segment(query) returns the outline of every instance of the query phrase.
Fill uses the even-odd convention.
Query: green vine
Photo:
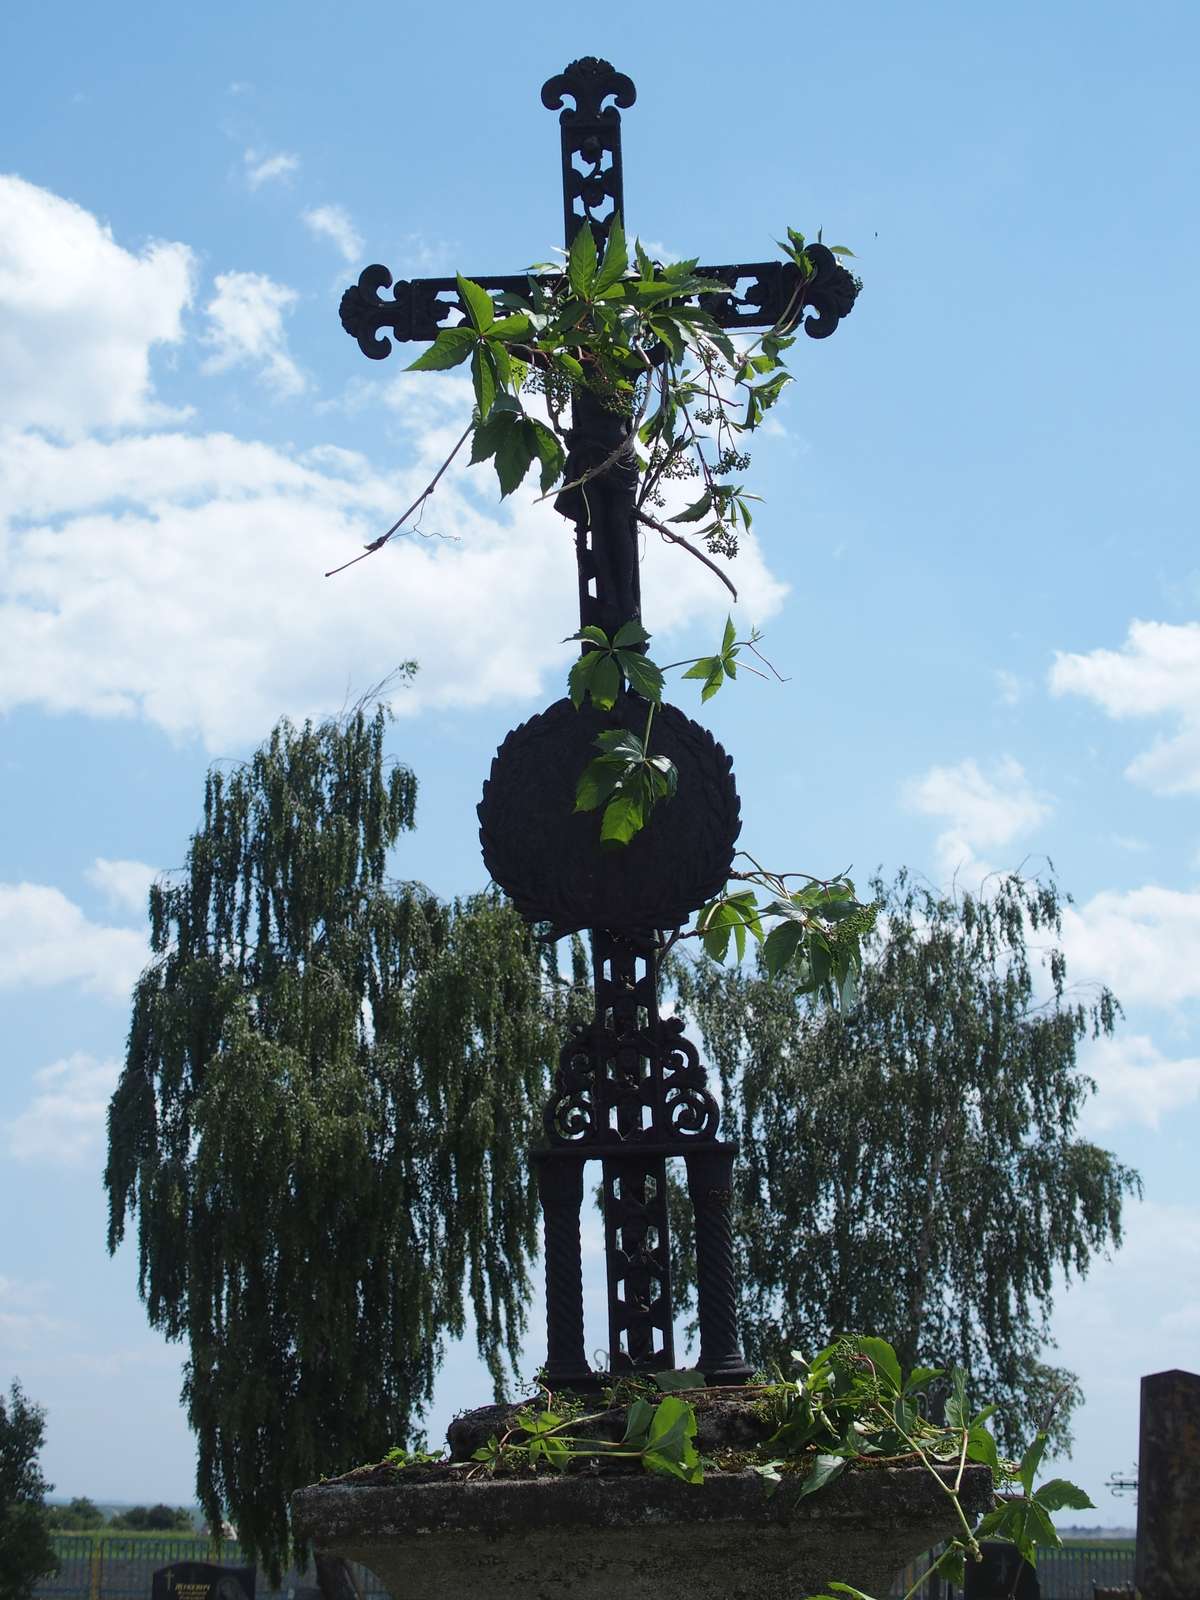
[[[692,1370],[655,1373],[652,1380],[628,1379],[604,1395],[606,1410],[585,1413],[577,1397],[543,1392],[542,1400],[523,1407],[466,1462],[443,1465],[468,1477],[566,1471],[617,1461],[639,1462],[644,1470],[700,1485],[707,1472],[750,1471],[759,1476],[768,1497],[787,1487],[797,1500],[824,1490],[854,1464],[870,1462],[924,1467],[952,1507],[960,1530],[908,1589],[903,1600],[912,1600],[934,1572],[962,1587],[967,1562],[981,1560],[983,1539],[1009,1540],[1032,1566],[1042,1550],[1062,1545],[1051,1518],[1058,1509],[1090,1509],[1093,1503],[1078,1487],[1060,1478],[1034,1483],[1046,1448],[1048,1419],[1019,1461],[1002,1458],[988,1423],[995,1407],[971,1411],[963,1371],[917,1367],[905,1379],[893,1347],[884,1339],[857,1335],[842,1337],[809,1361],[793,1351],[798,1373],[753,1386],[745,1394],[762,1425],[763,1440],[755,1447],[700,1456],[696,1409],[706,1384],[702,1373]],[[968,1461],[988,1466],[995,1486],[995,1503],[973,1528],[961,1501],[963,1478]],[[623,1438],[611,1441],[582,1435],[584,1425],[610,1419],[614,1403],[627,1406]],[[813,1600],[872,1600],[858,1589],[840,1582],[828,1582],[829,1593]],[[399,1471],[436,1460],[427,1453],[392,1452],[387,1460]],[[929,1417],[929,1394],[940,1390],[944,1397],[941,1422]]]
[[[816,271],[803,234],[789,227],[779,247],[798,271],[795,293],[775,327],[736,343],[702,304],[706,296],[729,294],[728,284],[698,274],[698,258],[663,266],[635,240],[631,256],[619,216],[613,218],[602,256],[590,225],[580,227],[564,264],[539,263],[529,269],[528,292],[496,295],[461,274],[456,281],[465,320],[441,331],[408,370],[441,372],[469,364],[474,396],[472,418],[428,487],[392,528],[366,548],[366,554],[384,545],[423,504],[467,441],[472,464],[491,461],[504,499],[537,468],[541,495],[579,490],[633,449],[639,476],[635,520],[705,564],[736,595],[736,588],[714,558],[732,559],[752,518],[745,438],[761,425],[791,379],[785,362]],[[683,679],[700,682],[702,704],[743,669],[765,678],[757,631],[740,640],[730,618],[716,652],[662,668],[645,653],[651,636],[631,617],[612,634],[590,625],[570,637],[584,649],[569,671],[568,690],[574,705],[637,710],[638,725],[605,729],[576,787],[575,810],[600,812],[599,844],[607,850],[624,848],[678,788],[676,766],[651,746],[655,715],[662,702],[665,672],[681,667]],[[663,939],[664,948],[682,938],[698,938],[717,960],[746,953],[748,935],[760,944],[767,971],[790,976],[801,992],[822,992],[832,1003],[850,1004],[861,967],[861,937],[873,924],[875,909],[860,903],[847,873],[826,880],[804,873],[772,873],[748,856],[720,895],[701,911],[694,926]],[[613,455],[563,484],[568,461],[570,401],[584,391],[627,421]],[[664,520],[666,484],[693,479],[699,493],[683,511]],[[526,404],[536,395],[540,416]]]

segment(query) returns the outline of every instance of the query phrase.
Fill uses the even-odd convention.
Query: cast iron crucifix
[[[646,709],[628,689],[609,714],[561,700],[508,735],[497,754],[479,808],[484,864],[527,919],[557,934],[591,929],[595,1008],[591,1023],[575,1025],[563,1048],[544,1122],[547,1145],[533,1153],[544,1220],[548,1342],[545,1376],[551,1387],[594,1388],[602,1377],[589,1367],[585,1348],[580,1223],[586,1161],[601,1160],[608,1295],[607,1372],[658,1371],[675,1366],[666,1161],[682,1155],[695,1224],[699,1368],[712,1383],[740,1384],[751,1374],[739,1347],[730,1209],[734,1144],[718,1140],[719,1109],[680,1019],[659,1013],[657,955],[663,934],[680,927],[726,883],[741,822],[729,758],[706,730],[667,704],[655,720],[655,747],[678,767],[678,791],[620,852],[601,853],[596,815],[573,812],[574,784],[593,753],[596,733]],[[639,478],[629,421],[582,386],[574,393],[565,484],[612,460],[587,488],[560,492],[555,508],[575,525],[581,626],[598,625],[608,634],[641,615],[636,498]],[[586,222],[602,251],[613,216],[623,215],[620,110],[634,104],[635,85],[605,61],[587,56],[545,82],[541,101],[560,116],[566,247]],[[827,248],[808,246],[814,272],[806,281],[790,261],[700,267],[700,275],[729,287],[700,301],[721,326],[731,330],[774,328],[790,313],[812,338],[826,337],[853,306],[857,285]],[[371,265],[341,300],[342,325],[373,360],[388,355],[392,340],[432,341],[448,318],[467,319],[452,277],[394,282],[386,266]],[[526,275],[476,279],[489,293],[528,293]]]

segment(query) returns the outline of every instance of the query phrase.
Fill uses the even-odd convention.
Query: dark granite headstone
[[[224,1566],[208,1562],[181,1561],[155,1571],[152,1577],[152,1600],[255,1600],[256,1569],[252,1566]]]
[[[967,1561],[964,1600],[1040,1600],[1041,1588],[1035,1569],[1024,1562],[1014,1544],[998,1541],[984,1541],[981,1546],[983,1558],[980,1562]]]
[[[1141,1378],[1140,1436],[1138,1466],[1138,1511],[1135,1584],[1144,1600],[1195,1600],[1200,1594],[1200,1375],[1175,1369]]]

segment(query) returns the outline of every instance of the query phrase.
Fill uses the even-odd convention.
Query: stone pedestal
[[[876,1467],[857,1465],[815,1495],[799,1498],[794,1477],[768,1498],[762,1479],[750,1471],[711,1473],[699,1486],[641,1472],[608,1476],[583,1471],[560,1476],[466,1480],[464,1472],[384,1486],[331,1480],[292,1495],[293,1533],[323,1552],[360,1562],[376,1574],[396,1600],[614,1600],[650,1595],[657,1600],[802,1600],[836,1579],[883,1598],[896,1571],[956,1532],[953,1506],[924,1466]],[[969,1463],[962,1477],[961,1502],[972,1519],[992,1503],[992,1478],[987,1467]]]

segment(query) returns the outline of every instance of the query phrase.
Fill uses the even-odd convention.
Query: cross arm
[[[697,275],[729,284],[729,293],[702,296],[700,303],[721,327],[735,331],[778,327],[791,332],[800,322],[809,337],[827,338],[853,308],[860,284],[828,247],[818,244],[805,247],[814,271],[806,281],[797,266],[788,260],[731,265],[697,267]]]
[[[698,268],[700,276],[728,284],[728,293],[702,296],[701,304],[723,328],[735,330],[793,326],[802,318],[805,332],[816,339],[828,336],[853,307],[859,286],[828,248],[812,244],[807,250],[815,272],[806,282],[793,262],[776,261]],[[430,342],[453,313],[465,318],[454,277],[394,281],[385,265],[369,265],[341,299],[340,316],[344,329],[371,360],[388,356],[393,345],[382,329],[400,342]],[[479,278],[477,283],[491,294],[528,294],[529,274]],[[380,291],[390,288],[393,294],[385,300]]]
[[[431,342],[447,317],[456,311],[465,318],[455,278],[435,278],[393,281],[391,273],[384,265],[372,264],[361,273],[357,283],[345,290],[338,310],[344,330],[357,341],[362,352],[371,359],[382,359],[389,354],[393,343],[380,332],[386,328],[399,342]],[[528,294],[529,274],[482,278],[476,280],[488,293]],[[392,287],[392,298],[384,300],[379,291]]]

